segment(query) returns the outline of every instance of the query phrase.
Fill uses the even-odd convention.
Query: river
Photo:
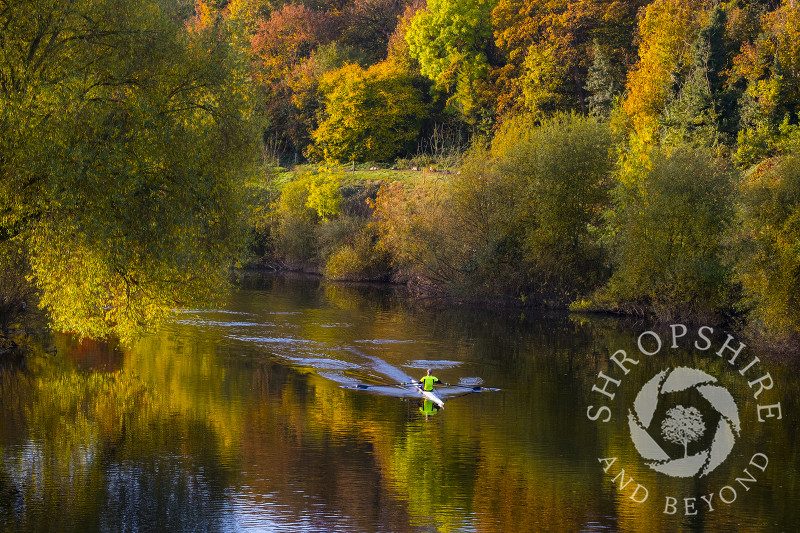
[[[247,276],[221,309],[180,312],[174,321],[130,347],[45,334],[30,349],[25,368],[0,371],[0,531],[540,532],[544,531],[796,531],[800,521],[796,367],[744,347],[721,329],[661,328],[642,336],[649,326],[606,318],[447,306],[411,300],[394,288],[332,284],[306,277]],[[395,385],[422,376],[429,367],[442,382],[443,410],[425,402],[413,388]],[[665,429],[671,406],[697,404],[699,432],[690,433],[686,416],[672,433]],[[706,466],[702,470],[687,468],[690,453]],[[659,446],[643,443],[641,432],[654,434]],[[659,462],[654,446],[670,457]],[[674,476],[676,467],[691,469]]]

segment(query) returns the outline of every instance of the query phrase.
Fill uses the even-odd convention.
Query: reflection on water
[[[720,377],[737,402],[746,434],[723,465],[702,480],[670,479],[647,468],[628,436],[627,409],[641,386],[663,368],[664,359],[648,358],[618,393],[613,423],[591,423],[585,413],[598,372],[609,369],[609,355],[619,348],[634,352],[635,336],[644,326],[628,326],[609,320],[521,316],[518,312],[422,308],[385,289],[321,284],[314,279],[246,278],[225,310],[180,312],[174,323],[129,349],[57,336],[33,347],[26,369],[0,371],[0,531],[391,531],[731,531],[795,531],[798,487],[797,425],[791,416],[799,401],[792,368],[769,363],[784,404],[783,424],[762,430],[752,420],[755,410],[753,394],[716,358],[676,352],[670,356]],[[770,464],[735,502],[691,515],[664,513],[664,496],[714,493],[740,476],[754,450],[769,454]],[[422,376],[428,367],[451,386],[439,389],[447,400],[444,411],[399,384]],[[652,494],[648,505],[638,504],[614,481],[617,465]],[[597,458],[619,457],[607,473]]]

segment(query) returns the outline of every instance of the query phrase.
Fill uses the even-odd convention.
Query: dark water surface
[[[0,531],[168,531],[385,532],[672,531],[797,531],[800,524],[797,439],[797,368],[744,348],[731,364],[737,340],[717,354],[727,337],[723,331],[705,332],[714,346],[704,351],[695,327],[673,345],[669,329],[659,331],[663,349],[651,356],[642,355],[636,341],[647,325],[573,316],[526,316],[517,311],[426,308],[384,289],[324,284],[315,279],[247,278],[222,310],[180,313],[174,323],[129,349],[60,336],[43,339],[41,350],[33,349],[25,368],[0,371]],[[707,475],[672,477],[649,468],[632,440],[629,419],[643,386],[660,372],[680,367],[699,369],[733,397],[739,419],[729,454]],[[655,419],[664,420],[671,406],[695,403],[704,414],[702,434],[679,438],[656,437],[672,459],[717,446],[713,427],[732,426],[731,415],[709,415],[716,400],[706,401],[694,390],[660,393]],[[443,382],[464,386],[444,388],[445,409],[436,411],[411,389],[391,385],[422,376],[429,366]],[[638,363],[625,362],[627,373],[608,358],[620,350]],[[782,419],[768,418],[764,406],[780,404]],[[773,383],[756,397],[762,382],[753,381],[768,372]],[[654,337],[645,337],[645,351],[654,351]],[[365,391],[352,387],[358,383],[376,386]]]

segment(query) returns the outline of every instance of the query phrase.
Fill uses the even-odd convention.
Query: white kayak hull
[[[443,401],[432,391],[424,391],[421,387],[417,387],[420,393],[427,399],[437,404],[441,408],[445,407]]]

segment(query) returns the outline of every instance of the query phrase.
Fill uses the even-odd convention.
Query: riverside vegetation
[[[0,42],[0,121],[2,125],[0,233],[3,315],[8,318],[26,301],[38,299],[55,327],[82,335],[132,337],[161,320],[176,306],[199,305],[214,298],[231,265],[244,263],[314,270],[333,280],[391,280],[409,284],[417,294],[651,316],[664,320],[732,321],[762,339],[795,347],[800,329],[800,9],[796,2],[665,0],[563,0],[539,4],[523,0],[310,0],[294,3],[269,0],[128,1],[96,0],[79,5],[61,0],[36,0],[30,7],[0,2],[0,21],[9,37]]]

